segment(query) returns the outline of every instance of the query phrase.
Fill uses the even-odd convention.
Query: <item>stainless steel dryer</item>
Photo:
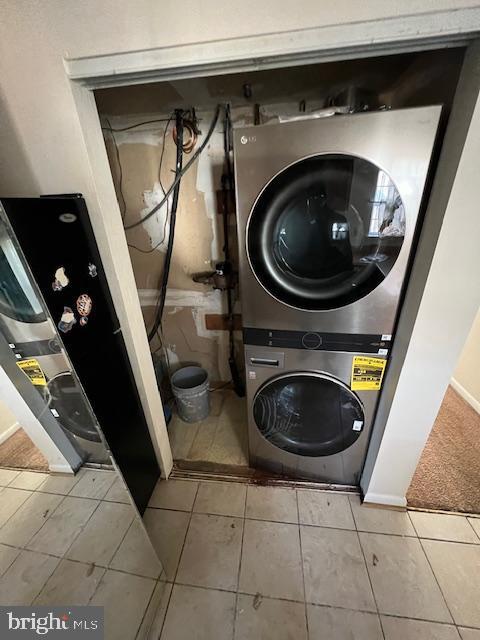
[[[440,105],[392,111],[339,115],[326,118],[236,129],[234,139],[238,232],[240,247],[240,277],[244,327],[324,331],[351,334],[392,334],[394,323],[441,111]]]
[[[391,340],[441,112],[439,106],[392,111],[363,113],[236,129],[234,140],[241,290],[246,362],[250,460],[252,465],[295,476],[342,484],[357,484],[362,469]]]

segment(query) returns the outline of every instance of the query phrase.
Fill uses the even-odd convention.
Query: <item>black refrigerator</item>
[[[160,474],[159,467],[128,356],[121,328],[115,310],[84,199],[80,194],[32,198],[1,198],[3,208],[33,277],[42,294],[47,308],[102,431],[112,455],[126,482],[139,511],[143,514]]]

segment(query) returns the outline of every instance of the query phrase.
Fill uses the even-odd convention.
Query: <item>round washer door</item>
[[[308,372],[298,372],[277,377],[264,384],[257,393],[253,402],[253,414],[256,425],[262,435],[273,445],[285,451],[298,455],[315,457],[336,454],[350,447],[360,436],[364,422],[363,408],[357,396],[344,384],[336,379],[324,374]]]
[[[71,374],[65,374],[61,374],[51,380],[48,385],[51,397],[55,401],[55,405],[61,416],[60,421],[63,427],[76,436],[92,442],[102,442],[101,438],[93,420],[94,420],[87,406],[86,401],[81,390]]]
[[[405,212],[401,198],[393,182],[385,172],[367,160],[353,156],[337,154],[326,154],[307,158],[293,164],[275,176],[265,187],[252,208],[248,222],[246,242],[250,265],[256,277],[269,294],[281,302],[296,308],[314,311],[338,308],[359,300],[378,286],[391,270],[400,252],[405,234]]]

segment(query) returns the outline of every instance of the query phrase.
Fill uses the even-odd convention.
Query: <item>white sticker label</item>
[[[256,372],[254,371],[249,371],[249,379],[253,379],[252,380],[256,379]]]
[[[382,334],[381,339],[383,341],[391,341],[392,337],[392,335],[390,334]]]
[[[21,354],[16,353],[15,355],[16,359],[20,359],[22,358]]]
[[[353,423],[353,425],[352,429],[355,431],[361,431],[363,426],[363,421],[357,420],[356,419]]]
[[[52,408],[51,411],[52,415],[56,418],[59,418],[59,414],[57,410],[56,412],[56,409]]]
[[[388,349],[382,348],[378,350],[378,355],[382,355],[386,356],[388,353]]]
[[[11,343],[9,343],[9,347],[12,349],[13,349],[15,348],[15,344]]]

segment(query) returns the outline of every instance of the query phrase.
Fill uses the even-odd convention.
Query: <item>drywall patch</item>
[[[198,309],[202,308],[209,313],[226,313],[226,304],[221,291],[217,290],[198,291],[192,290],[168,289],[165,303],[165,307],[177,307],[181,308],[186,307],[194,307]],[[140,289],[138,291],[141,307],[147,307],[156,306],[158,299],[159,292],[155,289]]]
[[[172,196],[170,196],[167,202],[164,203],[155,214],[143,222],[144,229],[149,235],[152,249],[154,248],[161,252],[166,253],[167,243],[165,240],[168,236],[170,226],[168,212]],[[140,218],[144,217],[156,206],[164,199],[164,193],[159,181],[154,183],[152,190],[143,191],[143,199],[145,206],[140,212]]]
[[[197,167],[196,186],[196,190],[204,195],[206,214],[210,221],[212,230],[211,253],[211,258],[214,263],[221,258],[221,245],[218,236],[217,207],[217,197],[216,193],[220,188],[224,162],[223,124],[218,122],[208,144],[206,150],[199,156]],[[209,122],[213,117],[213,112],[202,113],[202,119]]]

